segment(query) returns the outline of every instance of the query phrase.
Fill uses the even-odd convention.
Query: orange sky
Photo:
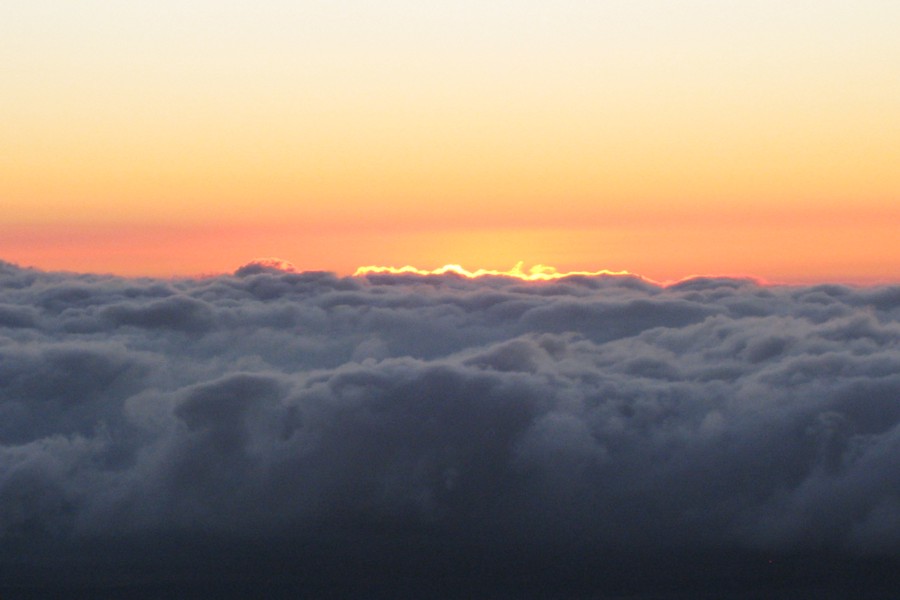
[[[696,274],[753,275],[775,281],[900,281],[900,139],[900,9],[896,3],[873,0],[850,3],[759,2],[740,7],[702,1],[560,2],[441,3],[389,1],[366,7],[350,2],[141,1],[113,7],[98,0],[63,6],[51,2],[12,0],[0,8],[0,54],[10,66],[0,101],[0,259],[43,268],[166,276],[229,271],[259,256],[279,256],[302,268],[352,273],[359,265],[380,264],[506,269],[518,262],[551,264],[563,270],[627,270],[665,281]]]

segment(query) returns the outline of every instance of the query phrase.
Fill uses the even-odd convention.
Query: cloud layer
[[[575,277],[540,284],[503,278],[383,275],[349,278],[247,265],[231,276],[171,281],[39,272],[0,262],[0,584],[21,595],[46,583],[51,571],[57,585],[163,590],[160,586],[261,586],[320,595],[540,596],[742,589],[861,584],[879,594],[900,554],[900,287],[762,287],[748,280],[696,279],[665,288],[629,276]]]

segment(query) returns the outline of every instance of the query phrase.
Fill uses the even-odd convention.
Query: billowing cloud
[[[748,280],[698,279],[663,288],[631,276],[579,276],[538,283],[507,278],[376,274],[347,278],[253,263],[229,276],[172,281],[38,272],[0,262],[0,565],[8,594],[92,586],[92,592],[245,594],[248,590],[333,597],[540,597],[663,594],[680,590],[723,594],[737,590],[854,589],[873,598],[892,587],[900,549],[900,287],[765,287]]]

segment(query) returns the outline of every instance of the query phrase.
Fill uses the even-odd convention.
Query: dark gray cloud
[[[251,265],[231,276],[171,281],[39,272],[0,262],[0,589],[12,597],[89,588],[92,594],[237,595],[264,585],[267,595],[357,596],[536,597],[703,593],[853,588],[874,598],[898,582],[891,574],[900,557],[900,287],[762,287],[748,280],[696,279],[663,289],[633,277],[575,277],[536,285],[503,278],[380,276],[354,279]]]

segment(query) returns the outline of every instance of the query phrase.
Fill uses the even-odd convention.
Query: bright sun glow
[[[457,264],[448,264],[437,269],[429,270],[420,269],[409,265],[403,267],[379,266],[362,266],[355,271],[354,276],[364,276],[370,274],[408,274],[424,276],[435,275],[454,274],[468,278],[475,278],[489,276],[511,277],[527,281],[543,281],[554,280],[572,276],[599,276],[603,275],[618,276],[635,275],[627,271],[611,271],[607,270],[558,272],[555,267],[538,264],[525,271],[523,267],[524,262],[518,262],[512,269],[505,271],[482,269],[470,271]]]

